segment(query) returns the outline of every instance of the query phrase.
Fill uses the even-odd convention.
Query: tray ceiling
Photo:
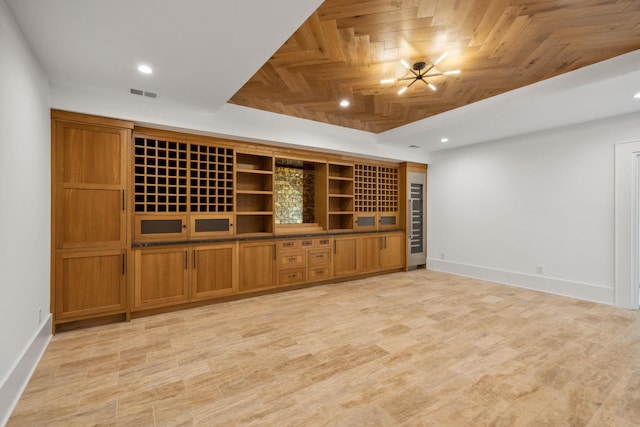
[[[545,1],[535,0],[364,0],[358,1],[326,0],[228,102],[235,104],[370,132],[379,133],[599,62],[640,48],[640,0],[616,0]],[[449,54],[436,68],[441,71],[460,69],[462,74],[429,79],[438,88],[435,92],[422,84],[414,84],[402,95],[396,94],[403,84],[382,85],[381,79],[404,76],[408,72],[398,61],[433,63],[445,51]],[[348,109],[338,106],[341,99],[350,100]]]

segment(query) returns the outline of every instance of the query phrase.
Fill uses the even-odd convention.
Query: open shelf
[[[341,196],[329,196],[329,204],[328,209],[329,213],[341,212],[348,213],[353,213],[353,197]]]
[[[347,195],[353,197],[353,180],[338,180],[330,178],[329,181],[329,196],[340,195]]]
[[[236,173],[236,192],[269,192],[273,191],[273,176],[271,172],[267,173],[256,173],[255,171],[247,172],[238,170]]]
[[[236,152],[236,234],[248,235],[269,234],[273,234],[274,202],[273,198],[274,178],[274,162],[273,157],[255,154]]]
[[[333,178],[338,179],[342,178],[347,179],[353,179],[354,175],[353,170],[353,165],[337,164],[329,164],[329,178]]]
[[[241,171],[268,172],[273,172],[273,157],[254,154],[244,153],[236,153],[236,169]]]
[[[236,233],[241,234],[273,234],[273,215],[265,212],[247,212],[245,213],[236,213]]]
[[[354,217],[352,213],[337,213],[333,212],[329,214],[329,231],[338,231],[342,230],[346,231],[353,230],[353,219]]]
[[[262,211],[272,213],[273,211],[273,195],[270,193],[238,193],[236,196],[237,199],[236,212],[247,212]]]

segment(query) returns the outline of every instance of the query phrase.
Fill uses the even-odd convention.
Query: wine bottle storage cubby
[[[377,182],[378,178],[377,173],[377,166],[356,164],[354,168],[354,184],[355,188],[354,192],[355,210],[357,212],[366,212],[375,213],[377,210]]]
[[[233,212],[233,150],[229,148],[192,144],[190,144],[190,212]]]
[[[380,166],[378,169],[378,186],[377,190],[378,198],[378,212],[398,212],[399,207],[398,204],[399,181],[398,174],[398,168]]]
[[[188,146],[184,143],[165,141],[141,137],[136,137],[134,144],[134,209],[136,213],[175,212],[188,212],[187,190],[188,186],[187,177],[187,166]]]

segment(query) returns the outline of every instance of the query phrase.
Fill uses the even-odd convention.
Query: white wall
[[[4,416],[3,412],[14,390],[7,390],[9,379],[49,318],[50,232],[50,128],[48,98],[48,83],[21,35],[4,1],[0,0],[0,342],[0,425]],[[42,307],[42,321],[38,323],[38,311]]]
[[[378,143],[378,135],[366,132],[249,108],[231,104],[226,104],[214,113],[207,111],[195,110],[191,107],[172,105],[161,98],[152,99],[129,94],[125,92],[119,94],[103,91],[52,84],[51,89],[51,108],[130,120],[140,124],[179,130],[223,137],[228,136],[234,139],[332,152],[343,153],[367,157],[422,162],[427,162],[428,158],[427,154],[408,147],[412,142],[399,146]]]
[[[428,243],[430,268],[606,303],[614,304],[614,144],[640,139],[640,114],[635,113],[608,119],[540,132],[434,154],[428,173]],[[543,266],[543,274],[536,274],[537,265]]]

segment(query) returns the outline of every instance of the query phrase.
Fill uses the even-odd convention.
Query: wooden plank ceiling
[[[320,7],[231,99],[230,103],[361,130],[378,133],[422,119],[632,51],[640,49],[640,0],[326,0]],[[436,66],[437,71],[460,69],[460,75],[435,77],[428,80],[438,89],[434,91],[419,81],[401,95],[396,94],[407,82],[384,85],[379,81],[386,78],[403,77],[410,72],[399,63],[402,58],[411,65],[418,61],[432,63],[446,51],[449,55]],[[351,107],[342,108],[338,104],[343,97],[351,102]]]

